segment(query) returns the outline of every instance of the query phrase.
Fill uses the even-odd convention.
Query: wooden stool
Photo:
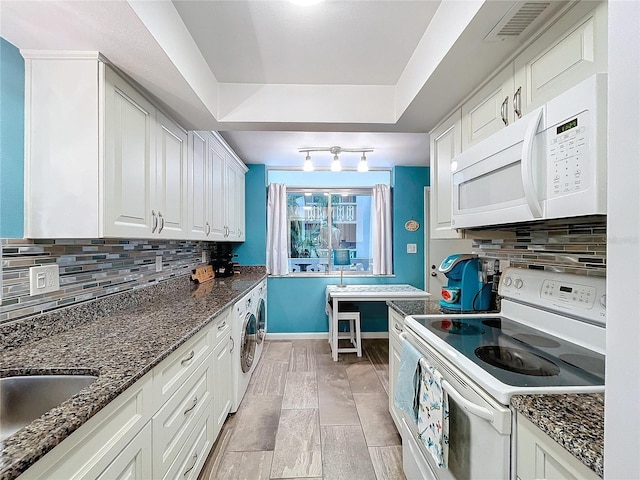
[[[338,348],[340,347],[336,344],[337,353],[357,353],[358,358],[362,356],[361,343],[361,336],[360,313],[359,311],[340,311],[338,314],[338,324],[342,321],[348,321],[349,327],[349,331],[342,332],[338,329],[337,335],[338,341],[341,339],[349,339],[353,347]]]

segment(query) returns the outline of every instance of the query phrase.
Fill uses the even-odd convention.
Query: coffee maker
[[[489,309],[491,298],[491,283],[486,283],[483,279],[483,272],[481,263],[477,255],[467,254],[454,254],[445,258],[439,267],[439,271],[445,274],[448,279],[447,285],[442,287],[442,299],[439,303],[442,308],[453,312],[464,312],[485,311]]]

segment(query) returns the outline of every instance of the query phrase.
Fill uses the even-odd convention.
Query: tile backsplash
[[[512,267],[530,268],[585,275],[606,276],[606,217],[594,217],[585,222],[584,219],[569,223],[565,220],[551,221],[516,226],[499,239],[483,240],[478,239],[473,241],[473,252],[486,259],[508,260]]]
[[[135,289],[164,280],[192,273],[192,269],[201,264],[202,250],[207,248],[207,242],[160,240],[85,239],[79,240],[57,239],[53,240],[1,239],[2,283],[2,300],[0,304],[0,324],[115,293]],[[30,296],[29,285],[29,267],[58,263],[60,276],[60,291]],[[156,272],[156,259],[158,255],[162,255],[162,272]]]

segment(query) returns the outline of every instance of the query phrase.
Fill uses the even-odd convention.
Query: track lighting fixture
[[[331,171],[337,172],[342,170],[342,167],[339,158],[337,154],[335,154],[331,163]]]
[[[303,169],[305,171],[313,171],[314,169],[313,162],[312,164],[311,158],[309,152],[307,152],[307,154],[305,158]]]
[[[314,171],[314,166],[311,160],[310,153],[320,151],[330,152],[333,156],[330,167],[331,171],[341,171],[342,167],[339,155],[344,152],[361,152],[362,154],[357,166],[357,171],[362,172],[367,172],[369,169],[365,153],[374,152],[374,148],[345,148],[338,146],[333,146],[331,147],[304,147],[297,149],[301,153],[306,153],[303,168],[304,171]]]
[[[357,168],[358,172],[367,172],[369,169],[367,162],[366,155],[365,157],[365,152],[363,152]]]

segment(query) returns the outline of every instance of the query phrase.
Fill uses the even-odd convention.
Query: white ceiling
[[[271,166],[300,166],[304,156],[298,153],[299,147],[340,145],[344,148],[375,148],[367,157],[372,167],[428,164],[428,131],[514,52],[525,38],[490,43],[483,39],[517,1],[513,0],[328,0],[306,8],[284,0],[178,0],[56,1],[0,0],[0,36],[24,50],[97,50],[149,92],[154,99],[187,129],[218,129],[246,163],[264,163]],[[315,165],[329,166],[330,154],[313,154]],[[343,154],[344,163],[354,167],[359,156]],[[564,2],[553,2],[551,8],[557,10]]]

